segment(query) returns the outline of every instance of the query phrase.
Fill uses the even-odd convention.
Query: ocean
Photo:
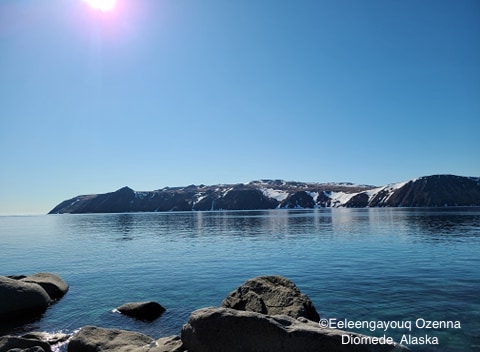
[[[0,275],[26,275],[44,271],[58,273],[71,287],[64,298],[50,307],[40,319],[18,327],[4,325],[0,330],[0,335],[39,331],[71,333],[83,326],[89,325],[138,331],[155,338],[179,333],[192,311],[202,307],[219,306],[228,293],[248,279],[262,275],[283,275],[294,281],[301,291],[310,297],[321,316],[334,325],[349,324],[354,327],[346,330],[407,341],[412,351],[480,351],[480,208],[388,208],[143,213],[22,216],[0,216]],[[125,302],[155,300],[168,309],[158,320],[148,323],[134,320],[112,311]]]

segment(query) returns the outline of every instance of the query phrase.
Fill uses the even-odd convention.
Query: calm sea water
[[[46,270],[61,275],[70,285],[70,291],[63,299],[48,309],[42,319],[17,328],[2,328],[0,335],[28,331],[71,332],[86,324],[139,331],[156,338],[179,333],[182,325],[187,321],[191,311],[205,306],[218,306],[227,294],[248,279],[260,275],[281,274],[293,280],[301,290],[311,298],[322,317],[363,321],[412,321],[412,331],[396,329],[370,331],[366,329],[349,329],[378,336],[387,335],[399,340],[405,335],[438,337],[439,345],[410,345],[413,351],[480,351],[480,208],[444,208],[440,209],[323,209],[299,211],[209,212],[153,213],[0,217],[0,275],[27,274]],[[167,308],[167,312],[154,323],[139,322],[112,312],[121,303],[155,299]],[[428,321],[459,321],[462,328],[425,329],[416,326],[417,319]]]

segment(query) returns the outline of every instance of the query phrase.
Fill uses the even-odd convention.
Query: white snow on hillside
[[[225,197],[228,193],[234,189],[233,187],[231,187],[227,188],[227,189],[223,191],[222,197]]]
[[[345,205],[352,197],[358,194],[359,193],[355,193],[335,192],[330,192],[326,194],[331,198],[331,207],[341,207]]]
[[[385,189],[389,191],[393,191],[398,189],[402,187],[408,183],[410,182],[414,182],[416,180],[415,179],[411,180],[402,182],[394,183],[386,185],[384,188]]]
[[[357,184],[349,182],[328,182],[326,183],[318,183],[318,185],[325,186],[338,186],[356,188],[369,188],[374,186],[362,184]]]
[[[319,194],[320,193],[316,192],[307,191],[306,193],[310,196],[311,196],[315,203],[317,201]]]
[[[272,198],[280,202],[281,202],[286,199],[289,195],[289,193],[285,191],[271,188],[260,188],[260,190],[263,194],[265,197]]]
[[[369,197],[369,202],[379,193],[383,191],[388,192],[388,194],[383,197],[382,201],[385,202],[394,194],[394,191],[399,189],[407,184],[407,183],[416,181],[413,179],[408,181],[393,183],[389,184],[385,186],[372,189],[365,192]]]
[[[194,202],[195,204],[199,202],[205,198],[207,197],[207,195],[199,192],[195,194]]]
[[[380,187],[368,190],[363,193],[365,193],[369,196],[369,200],[373,198],[374,196],[385,188],[383,185],[382,187]]]
[[[144,199],[148,194],[148,192],[143,192],[135,191],[134,194],[135,198],[140,199]]]

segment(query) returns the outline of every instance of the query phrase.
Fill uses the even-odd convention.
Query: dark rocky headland
[[[264,276],[250,279],[229,294],[219,307],[202,308],[191,313],[190,317],[178,335],[163,337],[157,340],[137,332],[91,326],[82,327],[71,336],[63,334],[49,334],[45,332],[35,332],[20,336],[0,336],[0,352],[49,352],[60,349],[61,344],[69,352],[102,352],[113,351],[138,352],[142,351],[155,352],[256,352],[316,352],[320,351],[339,352],[374,352],[409,351],[407,347],[394,343],[378,342],[378,338],[319,326],[320,316],[309,297],[300,291],[293,282],[282,276]],[[61,298],[60,292],[65,294],[69,286],[56,274],[42,273],[27,277],[0,277],[0,297],[7,297],[11,303],[17,298],[22,298],[27,290],[33,302],[37,302],[37,295],[42,296],[46,301],[39,306],[25,302],[11,309],[6,303],[0,306],[0,324],[7,316],[12,320],[18,312],[23,316],[38,314],[38,309],[45,310],[53,300]],[[151,308],[154,316],[158,315],[159,304],[152,302],[135,302],[120,306],[136,313],[140,311],[142,316]],[[362,344],[343,344],[343,338],[346,334],[361,340]],[[54,292],[53,296],[46,292]]]
[[[280,180],[263,180],[242,184],[204,186],[206,185],[192,185],[184,187],[168,187],[154,191],[142,192],[135,191],[126,186],[114,192],[103,194],[82,195],[62,202],[49,212],[49,214],[74,213],[107,213],[185,211],[232,210],[258,210],[282,208],[286,209],[303,208],[344,207],[350,208],[373,207],[433,207],[456,206],[480,206],[480,178],[449,175],[432,175],[379,187],[366,185],[356,185],[348,183],[314,183],[288,182]]]

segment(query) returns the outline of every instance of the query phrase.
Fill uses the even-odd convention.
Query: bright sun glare
[[[116,0],[85,0],[92,8],[105,12],[113,10],[115,6],[116,2]]]

